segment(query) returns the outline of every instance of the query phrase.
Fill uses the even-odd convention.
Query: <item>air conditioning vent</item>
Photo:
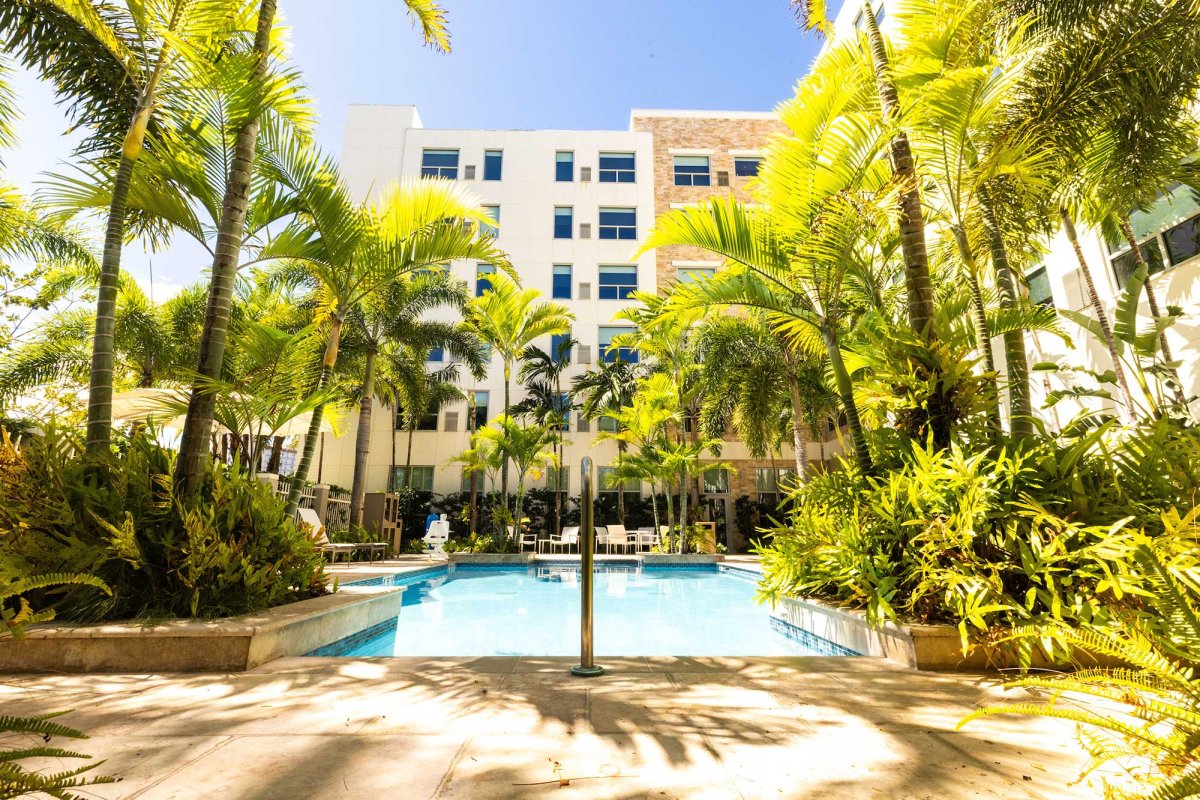
[[[721,187],[725,187],[729,186],[729,175],[728,171],[717,171],[717,186]]]
[[[448,432],[458,432],[459,417],[459,413],[455,411],[449,411],[445,413],[444,422],[445,426],[444,430]]]
[[[591,177],[592,171],[591,167],[580,167],[580,182],[591,182]]]
[[[584,364],[588,364],[592,363],[591,353],[591,349],[589,345],[579,345],[577,348],[577,363]]]
[[[583,414],[579,414],[577,424],[577,432],[590,432],[590,422]]]
[[[578,284],[578,300],[591,300],[591,284],[586,282],[582,282]],[[581,352],[583,352],[585,347],[581,347]]]
[[[476,176],[476,165],[464,165],[464,180],[474,180]]]
[[[580,223],[579,230],[579,239],[591,239],[591,223]]]

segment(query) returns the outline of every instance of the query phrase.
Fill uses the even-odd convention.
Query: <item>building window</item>
[[[636,349],[629,347],[610,348],[612,340],[615,336],[634,332],[634,328],[621,326],[600,326],[599,331],[599,357],[602,361],[611,363],[619,360],[630,363],[638,363],[638,354]]]
[[[571,394],[565,393],[558,394],[555,411],[558,413],[560,420],[560,430],[565,432],[569,431],[570,423],[570,413],[572,406]]]
[[[761,467],[756,469],[756,489],[759,501],[768,502],[778,502],[784,498],[788,492],[796,487],[795,473],[794,469]]]
[[[685,284],[705,280],[715,275],[716,269],[712,267],[689,267],[687,268],[677,268],[676,273],[677,282]]]
[[[637,289],[637,266],[599,266],[598,298],[602,300],[620,300],[629,299]]]
[[[573,207],[555,207],[554,212],[554,239],[571,239],[573,231]]]
[[[438,431],[439,414],[437,408],[427,409],[418,421],[415,431]]]
[[[570,333],[552,335],[551,340],[550,356],[553,360],[567,363],[571,362],[572,349],[570,346],[571,337]]]
[[[484,490],[484,473],[465,469],[461,472],[460,487],[460,491],[465,494],[469,494],[472,488],[473,482],[475,490],[481,494]]]
[[[742,177],[750,177],[757,176],[761,162],[761,158],[751,157],[738,157],[734,159],[735,175]]]
[[[708,156],[682,156],[676,155],[674,159],[674,184],[678,186],[709,186],[711,181],[709,161]]]
[[[411,488],[418,491],[432,492],[433,486],[434,466],[412,466]],[[409,468],[397,465],[394,469],[393,478],[393,488],[397,489],[407,485],[407,472]]]
[[[598,492],[615,494],[620,490],[624,491],[626,497],[640,495],[640,482],[633,478],[622,481],[613,480],[617,469],[613,467],[600,467],[597,471]]]
[[[1026,278],[1030,299],[1033,303],[1053,308],[1054,302],[1046,267],[1041,267],[1029,273]]]
[[[552,299],[572,299],[572,265],[553,265],[552,290]]]
[[[459,150],[446,150],[424,149],[422,155],[421,177],[444,178],[454,180],[458,178]]]
[[[1143,258],[1147,262],[1148,273],[1152,275],[1162,271],[1165,267],[1162,250],[1158,242],[1158,237],[1156,236],[1140,243],[1139,248]],[[1119,288],[1124,288],[1125,284],[1137,267],[1131,249],[1127,248],[1122,252],[1114,256],[1110,260]]]
[[[476,297],[480,297],[487,291],[492,290],[492,283],[489,276],[494,275],[497,271],[494,265],[483,263],[479,263],[476,269]]]
[[[559,182],[572,182],[574,178],[574,155],[572,151],[557,151],[555,159],[555,180]]]
[[[484,164],[483,179],[486,181],[497,181],[501,180],[503,155],[501,150],[485,150],[484,157]]]
[[[635,153],[624,153],[600,152],[599,157],[599,182],[618,183],[635,183]]]
[[[478,430],[487,425],[489,418],[489,391],[477,391],[474,393],[475,403],[475,417],[472,423],[472,430]]]
[[[607,208],[601,207],[599,211],[599,238],[613,240],[636,240],[636,208]]]
[[[484,212],[490,219],[493,223],[481,223],[481,232],[486,235],[498,236],[499,232],[500,212],[500,205],[484,205],[482,208]]]
[[[1175,266],[1195,256],[1200,253],[1200,216],[1196,216],[1167,230],[1163,235],[1171,265]]]
[[[614,432],[618,431],[618,422],[617,418],[607,415],[599,417],[598,424],[598,430],[606,432]]]
[[[703,472],[702,485],[702,492],[705,494],[721,494],[728,493],[728,472],[724,469],[710,469]]]
[[[440,347],[435,347],[430,349],[426,359],[427,362],[441,363],[444,359],[444,348]]]

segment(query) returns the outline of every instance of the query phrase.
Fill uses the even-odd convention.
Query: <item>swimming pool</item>
[[[579,654],[580,565],[560,562],[517,566],[452,565],[408,576],[401,575],[361,582],[406,585],[400,616],[307,654],[315,656],[568,656]],[[713,565],[656,567],[628,564],[598,564],[595,569],[595,652],[597,656],[684,656],[855,655],[850,651],[774,618],[754,599],[756,575]]]

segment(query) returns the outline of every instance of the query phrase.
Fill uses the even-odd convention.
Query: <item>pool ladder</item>
[[[593,648],[594,609],[593,596],[595,539],[593,478],[592,459],[586,455],[581,462],[581,520],[580,533],[581,575],[580,586],[581,596],[580,663],[570,669],[570,674],[581,677],[595,677],[603,674],[604,669],[594,663]]]

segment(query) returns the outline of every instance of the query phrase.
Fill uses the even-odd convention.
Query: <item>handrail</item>
[[[593,658],[593,629],[594,617],[593,596],[595,533],[593,499],[592,459],[586,455],[581,462],[581,521],[579,538],[581,558],[581,618],[580,641],[581,663],[571,668],[570,674],[581,677],[595,677],[604,673],[603,667],[595,665]]]

